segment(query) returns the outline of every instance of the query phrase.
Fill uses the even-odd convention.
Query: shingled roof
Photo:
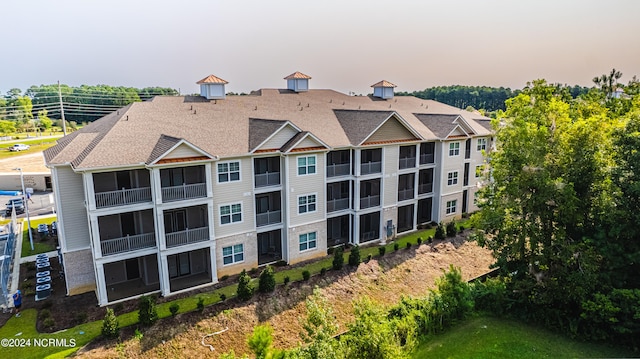
[[[285,121],[277,120],[273,120],[250,118],[249,121],[249,144],[248,151],[253,151],[263,142],[270,136],[273,134],[287,122]]]
[[[352,145],[359,145],[380,125],[393,114],[393,111],[382,111],[360,110],[334,110],[335,115]]]
[[[285,80],[294,79],[311,79],[311,77],[302,73],[298,71],[297,71],[293,73],[284,78]]]
[[[228,84],[228,82],[214,75],[210,75],[195,83],[198,84],[214,83],[221,84]]]
[[[437,136],[442,139],[446,138],[453,130],[458,124],[454,121],[460,116],[456,114],[415,114],[415,116]]]

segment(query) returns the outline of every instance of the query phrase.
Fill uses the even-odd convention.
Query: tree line
[[[80,123],[91,122],[133,102],[145,101],[157,95],[178,95],[178,91],[170,88],[156,87],[135,88],[131,87],[100,85],[94,86],[84,85],[77,87],[73,87],[66,85],[60,85],[60,92],[57,84],[32,86],[24,92],[17,88],[10,89],[4,96],[0,96],[0,133],[6,134],[16,132],[43,131],[49,130],[53,125],[61,125],[62,109],[64,109],[65,120],[71,129]]]

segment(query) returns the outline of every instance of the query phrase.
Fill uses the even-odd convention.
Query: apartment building
[[[486,151],[491,147],[491,134],[486,117],[433,101],[394,95],[394,85],[384,80],[373,85],[373,96],[351,96],[331,90],[310,88],[310,77],[298,72],[286,77],[287,89],[262,89],[245,96],[225,96],[226,81],[212,75],[200,80],[201,96],[161,97],[124,107],[59,140],[57,145],[45,151],[45,161],[51,169],[59,221],[59,235],[68,295],[94,291],[101,306],[151,293],[170,295],[216,283],[221,276],[280,261],[290,264],[326,255],[326,248],[346,243],[366,245],[381,243],[399,234],[416,230],[420,224],[454,219],[477,209],[474,200]]]

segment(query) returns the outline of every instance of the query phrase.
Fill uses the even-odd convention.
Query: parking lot
[[[36,192],[31,196],[31,200],[27,205],[30,216],[36,216],[50,214],[54,213],[55,210],[54,205],[53,192]],[[3,218],[7,217],[5,210],[6,208],[6,204],[11,198],[15,198],[18,196],[0,196],[0,216]],[[26,217],[26,213],[17,215],[18,218],[22,218]]]

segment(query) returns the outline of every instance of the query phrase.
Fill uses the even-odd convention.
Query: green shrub
[[[121,311],[125,308],[124,307],[122,303],[118,303],[114,306],[113,311],[114,309],[114,313],[118,313],[123,312]]]
[[[274,266],[279,267],[283,267],[287,265],[287,262],[283,260],[281,260],[277,261],[274,265]]]
[[[348,258],[348,262],[350,266],[356,266],[356,267],[360,264],[361,260],[361,256],[359,246],[355,245],[351,250]]]
[[[334,256],[332,264],[332,266],[334,270],[339,270],[343,268],[344,262],[344,258],[343,253],[344,255],[344,250],[342,246],[338,247],[334,250]]]
[[[406,249],[410,249],[412,245],[412,243],[411,242],[407,242],[406,245]]]
[[[76,323],[81,324],[87,322],[88,314],[85,312],[80,312],[75,315],[75,319]]]
[[[225,301],[226,299],[226,295],[224,293],[220,293],[219,295],[220,299],[220,301]]]
[[[329,247],[327,250],[327,255],[332,255],[334,253],[335,249],[334,247]]]
[[[477,310],[484,311],[499,315],[503,313],[506,303],[506,286],[504,282],[499,279],[488,278],[484,282],[476,281],[471,285],[471,293]]]
[[[443,240],[444,239],[446,234],[444,226],[442,222],[440,222],[436,228],[435,233],[435,239]]]
[[[150,326],[154,324],[157,320],[158,316],[155,297],[151,296],[143,296],[139,298],[138,309],[139,309],[138,318],[140,323],[145,326]]]
[[[398,250],[400,246],[399,243],[395,242],[393,247],[394,249],[394,251],[397,251]]]
[[[457,233],[457,230],[456,225],[454,221],[450,221],[452,222],[447,223],[446,228],[446,236],[449,237],[455,237]]]
[[[43,323],[44,328],[49,329],[53,328],[55,325],[55,321],[53,318],[49,317],[44,320]]]
[[[39,319],[42,320],[46,319],[51,317],[51,313],[49,309],[43,309],[39,311],[38,316]]]
[[[246,270],[243,270],[240,275],[238,279],[237,296],[240,300],[245,301],[249,300],[252,296],[254,291],[252,286],[250,282],[251,280],[250,276],[247,274]]]
[[[255,276],[258,272],[258,268],[256,267],[250,269],[249,274],[251,276]]]
[[[320,274],[322,276],[324,276],[326,274],[327,270],[327,268],[323,267],[322,269],[321,267]]]
[[[418,237],[417,241],[417,245],[419,246],[421,245],[423,241],[421,237]]]
[[[386,251],[386,247],[384,246],[382,246],[378,248],[379,255],[381,256],[381,257],[385,255]]]
[[[369,262],[372,258],[372,254],[368,254],[366,261],[367,262]]]
[[[169,308],[171,315],[175,317],[178,312],[180,307],[179,304],[175,303],[172,303]]]
[[[286,285],[290,282],[290,278],[289,276],[285,276],[283,282],[284,280],[284,285]]]
[[[204,310],[205,306],[204,302],[204,298],[200,297],[199,297],[196,306],[197,304],[197,310],[201,312]]]
[[[258,288],[261,293],[267,293],[275,291],[276,283],[275,276],[273,268],[269,265],[267,265],[260,275],[259,280],[259,284]]]
[[[429,244],[433,243],[433,237],[429,236],[428,239],[428,243],[431,243]]]
[[[220,279],[220,281],[227,281],[225,280],[229,279],[229,275],[223,275]]]
[[[463,233],[465,229],[466,228],[462,225],[460,225],[459,228],[459,233]]]
[[[304,281],[308,281],[309,280],[311,275],[309,271],[308,270],[304,270],[302,273],[303,279]]]
[[[117,318],[112,308],[107,308],[105,316],[103,320],[102,331],[102,335],[107,338],[115,338],[119,336],[119,323]]]

